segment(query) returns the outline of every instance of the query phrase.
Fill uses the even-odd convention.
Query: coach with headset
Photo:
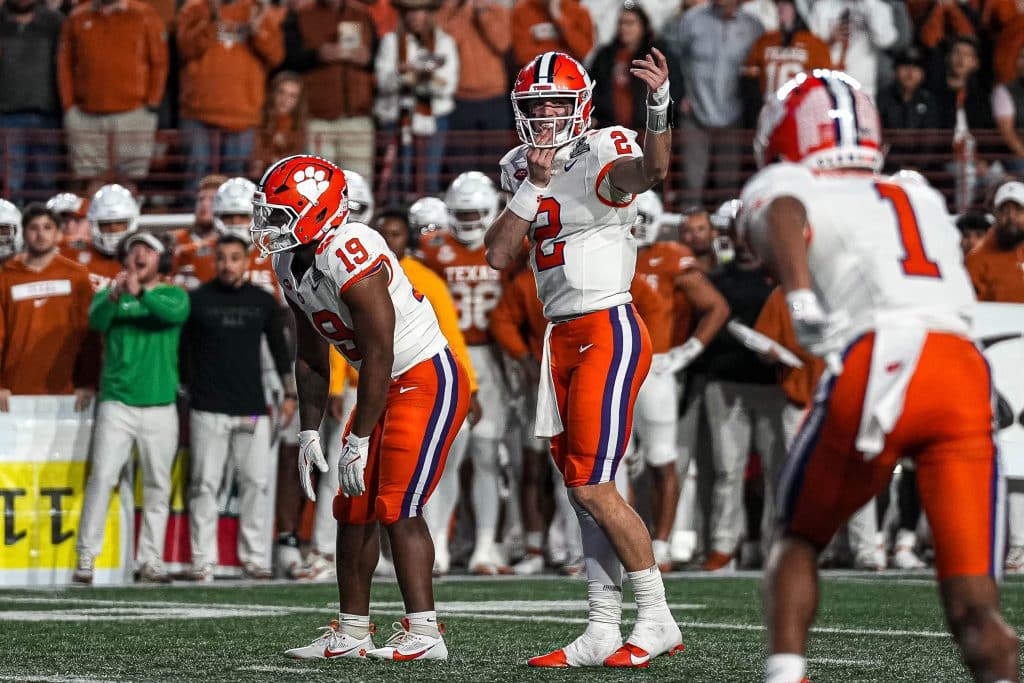
[[[140,566],[139,579],[149,582],[169,581],[162,562],[170,499],[171,471],[177,449],[178,420],[175,405],[178,382],[178,351],[180,331],[189,313],[189,297],[182,288],[162,282],[161,269],[167,262],[167,249],[157,237],[148,233],[135,233],[123,240],[123,268],[110,285],[95,294],[89,312],[89,327],[103,335],[105,348],[92,452],[91,472],[88,479],[78,537],[78,564],[72,580],[78,583],[92,583],[96,556],[101,552],[110,494],[131,458],[133,442],[137,447],[143,478],[143,515],[136,556]]]

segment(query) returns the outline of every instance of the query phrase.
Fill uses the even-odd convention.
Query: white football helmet
[[[723,234],[727,234],[734,223],[740,211],[742,204],[739,199],[734,199],[724,202],[710,217],[710,222],[714,228]]]
[[[447,207],[450,225],[454,238],[467,245],[479,245],[482,241],[485,233],[498,214],[499,195],[490,178],[478,171],[471,171],[460,174],[452,183],[446,193],[444,202]]]
[[[435,231],[449,231],[449,225],[447,208],[441,199],[427,196],[421,198],[412,204],[408,213],[410,230],[415,233],[424,234]]]
[[[649,190],[638,195],[635,200],[637,211],[633,232],[639,246],[644,247],[649,246],[657,240],[661,230],[664,211],[662,201],[654,190]]]
[[[121,240],[136,231],[138,226],[139,208],[135,199],[127,188],[118,184],[109,184],[101,187],[92,197],[87,214],[93,237],[93,243],[98,250],[110,256],[115,256]],[[125,228],[116,232],[102,232],[101,225],[107,223],[123,223],[127,223]]]
[[[4,199],[0,199],[0,258],[7,258],[21,251],[23,247],[22,230],[22,214],[14,204]]]
[[[253,211],[253,198],[257,187],[254,183],[243,177],[234,177],[226,181],[218,187],[213,202],[213,221],[216,231],[222,234],[231,234],[239,237],[248,243],[251,242],[250,228]],[[224,223],[222,217],[227,215],[246,215],[250,217],[250,222],[243,224],[230,226]]]
[[[66,192],[55,195],[46,202],[46,208],[51,211],[59,215],[68,213],[77,215],[81,215],[84,203],[84,199],[73,193]]]
[[[354,171],[343,170],[348,189],[349,220],[362,223],[369,224],[372,219],[375,209],[375,204],[372,193],[368,183],[362,175]]]

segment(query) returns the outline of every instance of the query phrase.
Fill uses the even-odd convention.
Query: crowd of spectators
[[[878,101],[887,128],[952,129],[961,109],[971,130],[997,128],[1004,143],[1004,169],[1014,173],[1024,164],[1024,6],[1014,0],[489,0],[289,0],[281,4],[242,0],[95,0],[62,5],[52,0],[6,0],[0,10],[0,133],[4,141],[3,189],[18,202],[48,196],[55,188],[84,189],[92,180],[141,180],[154,169],[181,182],[177,196],[188,197],[208,172],[257,177],[270,159],[299,151],[318,153],[378,183],[381,195],[408,197],[411,192],[436,192],[446,178],[473,167],[491,167],[508,140],[511,118],[508,90],[515,72],[542,50],[558,49],[584,61],[594,72],[597,123],[641,127],[642,95],[628,72],[629,59],[656,46],[669,53],[681,142],[682,205],[706,200],[705,187],[736,188],[748,138],[732,132],[752,127],[764,97],[799,70],[821,66],[845,69]],[[63,127],[67,150],[63,152],[53,131]]]

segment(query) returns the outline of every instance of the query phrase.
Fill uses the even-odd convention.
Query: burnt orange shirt
[[[459,78],[455,95],[456,99],[480,100],[508,95],[508,85],[504,59],[511,43],[510,24],[510,13],[507,8],[495,2],[485,3],[480,11],[476,9],[473,2],[447,4],[439,11],[438,24],[456,43],[459,53]]]
[[[99,353],[87,360],[88,312],[93,296],[93,291],[86,268],[58,254],[43,270],[27,269],[21,256],[9,259],[0,269],[0,385],[16,395],[57,395],[73,393],[75,386],[89,386],[80,379],[85,365],[92,366],[94,387]]]
[[[58,54],[57,74],[60,97],[65,112],[76,105],[84,112],[94,114],[128,112],[145,106],[157,107],[164,95],[169,63],[165,23],[151,6],[138,0],[125,0],[112,9],[98,9],[90,2],[77,6],[64,23]]]
[[[790,402],[801,407],[808,407],[813,397],[815,388],[825,366],[822,360],[806,351],[797,341],[782,288],[777,287],[766,301],[759,315],[754,329],[775,341],[798,356],[804,364],[803,368],[792,368],[779,364],[780,386]]]
[[[691,314],[689,303],[683,294],[676,289],[676,278],[688,270],[696,267],[697,263],[692,251],[687,247],[675,242],[657,242],[639,250],[637,256],[636,273],[642,276],[668,306],[667,314],[656,319],[646,320],[654,353],[665,353],[673,346],[685,340],[689,335],[689,321]],[[686,333],[682,341],[674,342],[679,317],[685,318]]]
[[[594,26],[589,11],[577,0],[562,0],[560,4],[560,16],[556,21],[550,13],[548,0],[518,0],[512,9],[511,22],[512,48],[516,69],[524,66],[539,55],[548,51],[559,51],[564,52],[582,62],[594,46]]]
[[[123,269],[123,265],[114,256],[110,256],[96,249],[90,244],[79,244],[65,243],[59,246],[60,255],[86,268],[94,292],[101,290],[109,284]]]
[[[212,279],[216,275],[215,252],[215,238],[196,242],[190,242],[179,246],[175,249],[172,282],[186,289],[191,290]]]
[[[977,297],[981,301],[1008,303],[1024,303],[1024,244],[1018,245],[1015,249],[1001,250],[996,243],[993,226],[986,234],[982,240],[965,259],[965,264],[976,291]]]
[[[797,74],[817,68],[831,69],[831,56],[828,46],[819,38],[809,31],[802,30],[795,33],[789,45],[783,45],[783,36],[781,32],[775,31],[763,34],[755,43],[748,54],[745,70],[745,75],[759,79],[762,94],[772,93]]]
[[[457,240],[448,231],[438,231],[424,237],[421,246],[421,261],[445,281],[459,313],[459,326],[468,345],[488,344],[492,341],[489,324],[491,314],[501,296],[504,278],[501,272],[492,268],[486,261],[486,249],[482,246],[476,249],[471,249]]]

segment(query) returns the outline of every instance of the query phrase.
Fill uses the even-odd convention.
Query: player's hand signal
[[[553,147],[544,148],[530,146],[527,151],[526,156],[529,180],[534,185],[539,188],[547,187],[551,178],[551,170],[554,157],[558,149]],[[554,123],[542,125],[546,126],[536,134],[537,144],[548,145],[554,137]]]
[[[649,104],[658,105],[663,104],[668,98],[668,84],[669,72],[667,60],[661,51],[652,47],[650,53],[643,59],[632,61],[631,73],[647,85],[649,92]]]

